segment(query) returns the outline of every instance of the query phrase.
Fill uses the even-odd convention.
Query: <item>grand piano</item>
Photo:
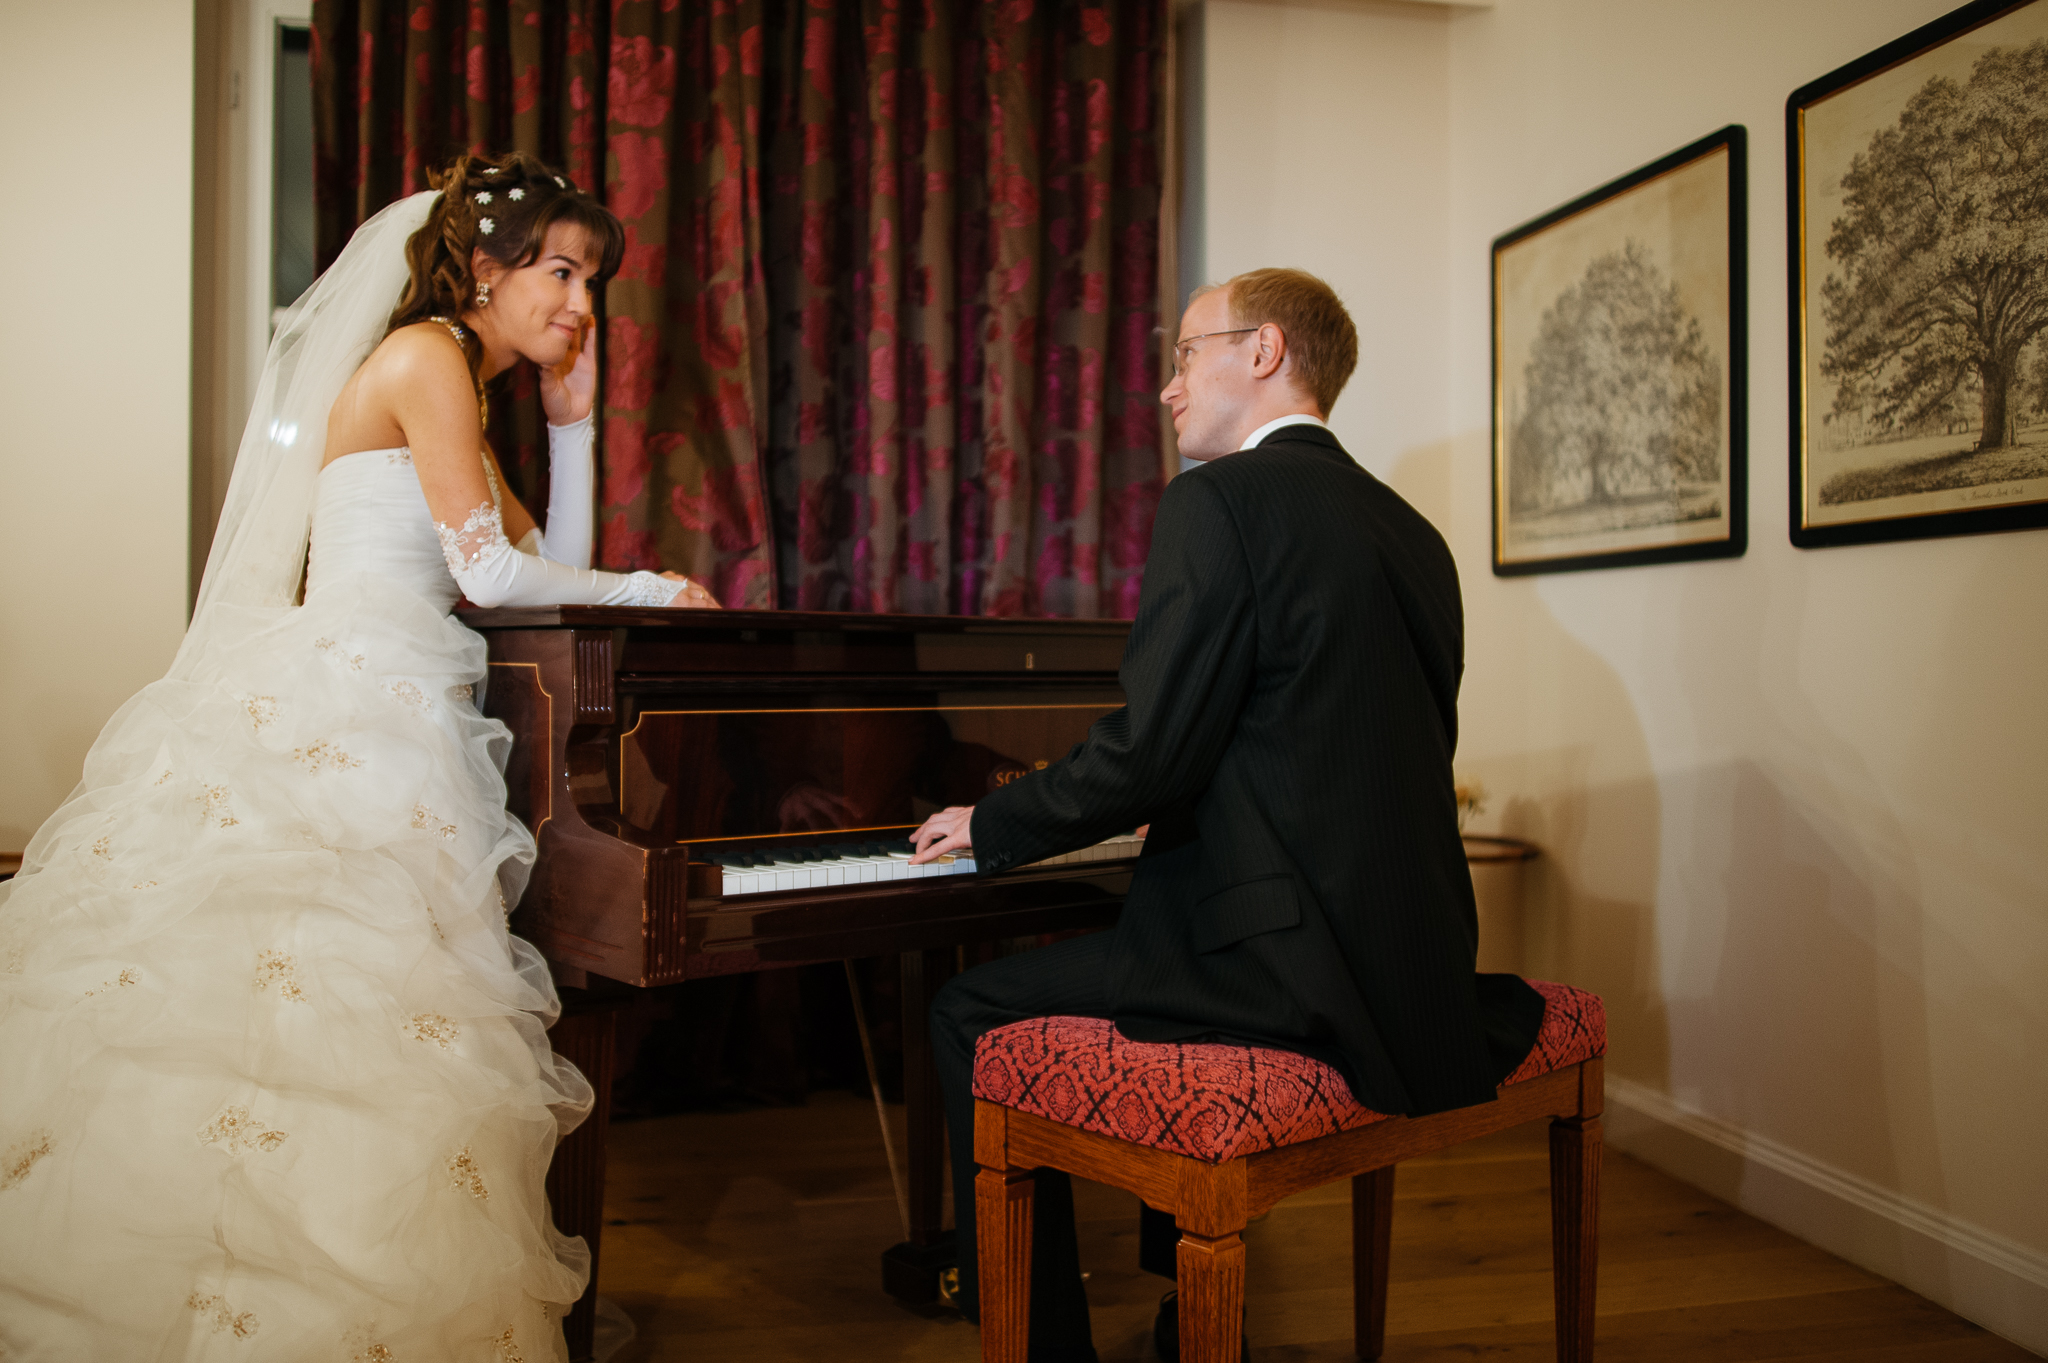
[[[512,729],[507,804],[536,834],[539,858],[511,926],[547,955],[566,1001],[553,1045],[585,1071],[598,1092],[594,1115],[558,1149],[548,1188],[558,1224],[599,1252],[615,1006],[635,990],[701,977],[895,954],[902,976],[909,1239],[883,1254],[883,1286],[908,1301],[929,1301],[951,1246],[941,1223],[942,1116],[927,1034],[926,1007],[964,945],[1111,924],[1121,906],[1140,844],[1133,835],[991,880],[971,875],[971,861],[909,867],[904,837],[937,808],[968,803],[1064,754],[1098,717],[1124,703],[1117,676],[1129,622],[567,607],[462,610],[461,619],[489,643],[484,711]],[[572,1359],[589,1357],[596,1273],[567,1324]]]

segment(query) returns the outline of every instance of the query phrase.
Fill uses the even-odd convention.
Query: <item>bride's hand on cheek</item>
[[[541,368],[540,391],[547,422],[558,426],[574,424],[588,417],[593,410],[597,373],[596,359],[597,345],[595,317],[585,317],[577,336],[564,359],[555,365]]]
[[[671,608],[723,609],[721,605],[709,591],[694,580],[673,572],[664,572],[660,575],[666,579],[685,583],[684,588],[668,603]]]

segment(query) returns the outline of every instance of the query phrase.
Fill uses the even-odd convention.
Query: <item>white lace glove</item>
[[[667,606],[688,583],[647,572],[617,574],[566,565],[515,549],[505,535],[498,483],[487,462],[484,471],[493,499],[472,509],[461,528],[435,522],[449,572],[473,604],[484,607],[579,604],[645,606]]]
[[[564,426],[549,425],[550,469],[549,499],[545,534],[536,526],[516,547],[523,552],[573,568],[589,568],[593,553],[594,495],[594,418],[590,417]]]

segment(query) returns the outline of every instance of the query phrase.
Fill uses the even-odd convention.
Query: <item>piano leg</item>
[[[564,1323],[571,1363],[587,1363],[592,1357],[599,1252],[604,1210],[605,1150],[615,1058],[615,1006],[580,997],[580,991],[563,990],[564,1011],[549,1037],[554,1050],[579,1068],[595,1090],[595,1104],[589,1117],[558,1145],[545,1184],[556,1226],[567,1235],[584,1237],[591,1253],[591,1279],[581,1299],[574,1305]]]
[[[954,953],[950,948],[903,953],[900,959],[902,988],[903,1082],[908,1132],[907,1163],[910,1239],[883,1253],[884,1290],[908,1304],[923,1305],[937,1300],[939,1272],[955,1263],[951,1232],[943,1228],[944,1157],[946,1148],[942,1101],[929,1038],[929,1008],[932,998],[953,972]]]

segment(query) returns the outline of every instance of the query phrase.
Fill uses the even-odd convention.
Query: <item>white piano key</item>
[[[889,851],[880,853],[844,855],[831,861],[776,860],[764,866],[723,869],[721,891],[727,897],[870,884],[893,883],[931,878],[975,874],[979,866],[971,855],[960,855],[921,865],[911,865],[911,852]],[[1049,867],[1125,859],[1138,855],[1144,846],[1141,838],[1118,836],[1094,845],[1029,864],[1034,867]]]

